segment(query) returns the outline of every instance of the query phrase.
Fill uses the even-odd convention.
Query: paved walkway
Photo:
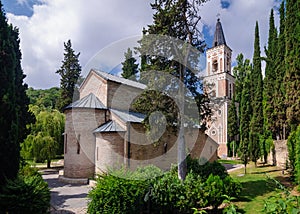
[[[87,185],[81,185],[67,184],[63,183],[58,180],[58,174],[57,170],[45,170],[42,172],[44,180],[48,183],[51,193],[51,214],[85,214],[87,210],[87,194],[91,187]]]

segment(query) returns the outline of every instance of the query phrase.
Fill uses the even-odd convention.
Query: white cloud
[[[54,72],[60,67],[63,56],[63,43],[70,39],[76,52],[81,52],[80,61],[82,68],[99,51],[115,42],[126,38],[141,35],[141,29],[152,22],[152,12],[148,1],[134,0],[127,1],[107,0],[91,0],[87,1],[81,0],[72,1],[62,0],[39,0],[44,4],[34,5],[33,10],[33,15],[30,17],[7,14],[9,21],[20,29],[21,47],[23,58],[22,64],[24,71],[27,75],[26,81],[30,86],[38,88],[46,88],[59,85],[59,76]],[[211,28],[211,35],[215,27],[217,13],[221,13],[221,20],[227,43],[233,51],[233,60],[240,51],[248,58],[252,58],[255,20],[259,21],[261,45],[265,45],[267,40],[269,13],[274,4],[273,0],[265,0],[261,1],[253,0],[230,0],[231,6],[222,10],[220,0],[211,0],[204,4],[201,9],[202,23],[208,24]],[[107,61],[116,62],[107,55]],[[123,55],[126,49],[119,51]],[[118,65],[108,65],[109,68],[113,67]],[[19,2],[25,2],[25,0],[19,0]]]

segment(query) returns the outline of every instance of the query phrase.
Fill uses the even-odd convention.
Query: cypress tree
[[[285,71],[285,7],[284,0],[281,4],[279,11],[280,11],[280,26],[278,40],[278,44],[276,58],[274,65],[275,63],[275,70],[276,78],[274,86],[275,88],[273,97],[275,98],[274,107],[275,133],[275,137],[281,139],[285,139],[286,137],[285,133],[286,119],[285,96],[285,91],[283,79],[284,79]]]
[[[250,78],[251,72],[248,72],[244,80],[243,84],[243,88],[241,97],[240,110],[240,128],[239,126],[240,134],[240,145],[239,149],[241,154],[241,159],[245,167],[245,175],[246,173],[246,165],[248,164],[249,160],[249,154],[250,156],[249,149],[249,141],[250,123],[252,111],[251,106],[251,99],[250,101],[251,96],[250,92],[251,88],[251,83]]]
[[[122,68],[123,71],[121,75],[122,75],[123,78],[127,79],[136,80],[136,75],[138,72],[138,64],[136,64],[136,60],[137,59],[133,58],[132,52],[130,48],[128,48],[126,53],[124,54],[125,58],[125,60],[126,61],[122,62],[123,67]]]
[[[61,76],[60,84],[61,92],[57,108],[61,110],[66,106],[79,98],[77,88],[77,83],[81,73],[81,67],[79,63],[79,57],[80,53],[75,54],[75,52],[72,48],[72,45],[70,40],[68,40],[67,43],[64,43],[64,48],[65,52],[64,55],[64,59],[61,66],[59,70],[55,71]]]
[[[258,22],[256,22],[255,31],[254,51],[253,60],[253,70],[251,73],[251,97],[252,115],[250,125],[250,142],[249,146],[250,156],[251,160],[256,164],[256,163],[260,156],[260,138],[263,133],[263,117],[262,98],[263,86],[261,66],[260,48],[259,35],[259,29]]]
[[[30,114],[28,114],[28,104],[29,100],[26,96],[27,85],[22,82],[25,77],[21,68],[21,54],[19,46],[18,30],[11,25],[8,25],[2,6],[1,0],[0,3],[0,83],[1,87],[0,94],[0,147],[1,145],[0,154],[1,169],[0,174],[0,185],[3,185],[7,179],[12,179],[16,177],[19,169],[20,155],[20,144],[23,140],[26,134],[26,125],[30,118]]]
[[[228,112],[228,124],[227,126],[228,130],[228,134],[230,145],[229,145],[231,156],[231,153],[234,158],[237,149],[236,138],[236,137],[239,133],[238,120],[236,104],[235,100],[235,96],[234,96],[230,104]]]
[[[300,54],[300,13],[299,15],[300,1],[298,0],[286,0],[286,11],[285,34],[286,39],[285,66],[285,71],[286,69],[284,80],[285,90],[286,94],[285,99],[286,113],[287,121],[290,131],[296,130],[298,124],[300,124],[300,109],[299,105],[300,101],[300,92],[299,88],[300,82],[300,62],[299,58]]]
[[[274,20],[274,13],[272,8],[269,23],[269,27],[268,48],[265,47],[265,52],[267,57],[266,60],[265,76],[264,80],[263,97],[263,105],[264,121],[264,125],[265,137],[266,138],[271,135],[271,137],[275,138],[275,136],[272,136],[272,133],[275,133],[275,129],[276,115],[274,114],[275,104],[275,96],[274,98],[276,75],[275,70],[276,66],[275,62],[277,53],[277,31],[275,27]],[[264,155],[268,151],[262,151]]]

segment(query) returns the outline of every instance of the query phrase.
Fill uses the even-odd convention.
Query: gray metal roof
[[[64,110],[74,108],[84,108],[101,109],[107,109],[107,107],[92,93],[90,93],[90,94],[86,96],[81,99],[74,102],[70,104],[66,107],[65,106]]]
[[[123,84],[137,88],[144,89],[147,87],[147,86],[141,83],[127,79],[113,75],[109,74],[105,72],[93,69],[93,71],[94,71],[101,77],[107,80],[108,80],[122,84]]]
[[[123,111],[114,109],[110,109],[110,111],[116,115],[122,120],[125,122],[141,123],[145,118],[146,116],[144,114],[130,111]]]
[[[112,120],[109,121],[100,126],[92,132],[95,133],[112,132],[125,132],[125,130],[118,124],[114,121]]]
[[[222,26],[220,20],[220,19],[217,20],[216,29],[214,35],[213,45],[211,46],[215,47],[220,45],[224,45],[222,44],[226,45],[225,37],[223,31]]]

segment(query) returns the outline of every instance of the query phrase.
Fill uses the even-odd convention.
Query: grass
[[[267,177],[268,176],[284,182],[290,180],[286,172],[285,175],[282,175],[282,171],[280,168],[272,166],[265,166],[259,165],[256,169],[253,163],[247,165],[247,173],[248,174],[244,175],[244,168],[231,172],[230,174],[233,178],[241,183],[243,188],[239,199],[235,203],[243,213],[250,213],[248,214],[257,213],[264,213],[263,211],[264,205],[264,201],[268,199],[268,197],[272,196],[277,194],[274,182],[270,182]]]
[[[224,164],[235,164],[233,165],[237,164],[241,164],[243,163],[239,160],[233,160],[223,159],[219,159],[218,162]]]

